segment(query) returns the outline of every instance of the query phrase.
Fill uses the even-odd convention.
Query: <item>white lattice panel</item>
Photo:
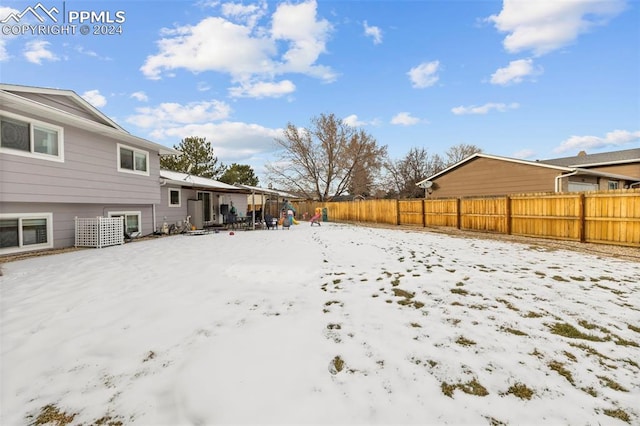
[[[94,247],[99,248],[108,246],[124,244],[124,224],[121,217],[108,218],[102,217],[94,218],[75,218],[75,247]]]

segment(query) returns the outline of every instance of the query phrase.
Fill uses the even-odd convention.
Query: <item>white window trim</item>
[[[182,198],[181,193],[181,189],[179,188],[168,188],[168,207],[181,207],[181,202]],[[177,192],[178,194],[178,203],[176,204],[172,204],[171,201],[171,193],[173,192]]]
[[[615,190],[620,188],[620,182],[617,180],[608,180],[607,189],[610,190]],[[613,186],[615,186],[615,188],[610,188]]]
[[[139,230],[138,228],[139,235],[143,235],[142,230],[142,216],[141,211],[111,211],[109,212],[108,213],[108,217],[134,215],[138,216],[138,218]],[[125,222],[125,233],[126,231],[126,220]]]
[[[149,169],[149,164],[150,152],[136,148],[131,146],[118,143],[117,146],[117,168],[118,172],[128,173],[133,174],[145,176],[150,176]],[[146,159],[146,171],[133,170],[121,168],[121,155],[120,157],[121,147],[133,151],[135,155],[135,153],[141,153],[145,155]],[[135,156],[133,163],[135,168]]]
[[[0,115],[17,120],[25,122],[29,124],[29,136],[30,152],[8,148],[0,146],[0,153],[19,156],[39,159],[58,162],[64,162],[64,131],[63,127],[41,121],[2,110],[0,110]],[[34,152],[34,141],[33,126],[35,125],[47,129],[56,131],[58,135],[58,155],[52,155]]]
[[[0,219],[19,219],[19,246],[17,247],[0,248],[0,254],[6,254],[40,250],[53,248],[53,213],[0,213]],[[47,243],[41,244],[33,244],[25,246],[22,245],[22,219],[45,219],[47,222]]]

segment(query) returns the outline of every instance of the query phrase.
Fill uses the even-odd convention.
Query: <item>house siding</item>
[[[84,218],[107,217],[109,212],[130,211],[137,211],[141,212],[141,230],[143,235],[145,235],[153,233],[153,209],[152,205],[118,204],[107,205],[85,204],[36,203],[3,203],[0,212],[4,214],[47,213],[53,213],[53,248],[63,248],[75,246],[75,217]]]
[[[0,157],[0,176],[2,184],[0,190],[4,202],[44,202],[122,204],[152,204],[160,202],[159,177],[159,157],[158,152],[149,151],[149,176],[119,172],[117,161],[117,140],[86,131],[38,116],[29,116],[64,128],[64,163],[2,153]]]
[[[478,157],[464,164],[464,166],[450,171],[442,176],[433,179],[434,186],[430,198],[439,198],[474,196],[497,196],[515,193],[536,192],[551,192],[555,190],[555,178],[563,172],[560,170],[488,158]]]

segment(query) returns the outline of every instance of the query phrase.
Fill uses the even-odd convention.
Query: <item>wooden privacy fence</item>
[[[296,205],[299,217],[304,213],[311,214],[317,207],[326,208],[329,221],[348,221],[415,226],[454,227],[459,229],[595,243],[640,247],[640,189],[629,189],[612,191],[526,194],[499,197],[482,197],[447,199],[401,200],[368,200],[344,202],[301,202]]]

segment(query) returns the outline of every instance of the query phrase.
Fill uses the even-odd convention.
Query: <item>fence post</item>
[[[400,211],[400,200],[398,199],[396,199],[396,225],[400,225],[401,224]]]
[[[457,229],[461,229],[461,200],[460,198],[456,198],[456,227]]]
[[[422,223],[422,227],[426,227],[425,207],[425,201],[427,200],[422,199],[421,202],[421,211]]]
[[[508,195],[505,198],[506,207],[505,205],[506,226],[506,233],[507,235],[511,235],[512,231],[511,230],[512,226],[511,211],[511,199]]]
[[[580,192],[579,197],[578,215],[579,221],[579,240],[582,244],[586,241],[585,228],[586,224],[585,215],[585,194]]]

